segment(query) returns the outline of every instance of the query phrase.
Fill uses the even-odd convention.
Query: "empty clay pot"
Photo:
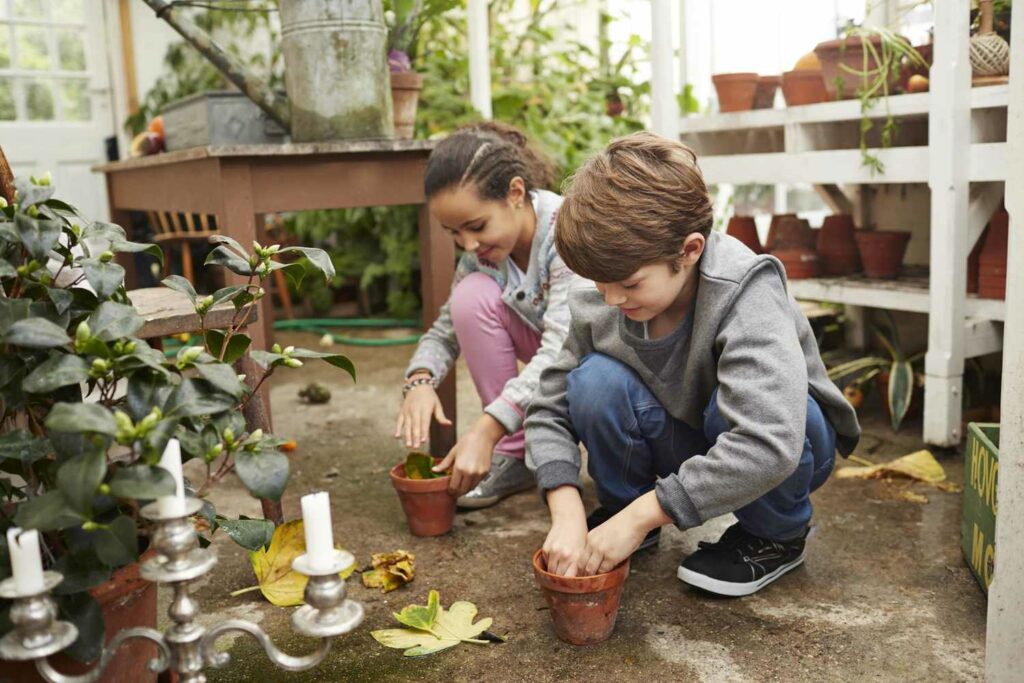
[[[412,71],[390,73],[390,82],[392,94],[395,137],[399,139],[412,139],[414,134],[414,127],[419,98],[423,82],[423,75]]]
[[[719,74],[711,76],[718,96],[720,113],[750,110],[753,106],[758,83],[758,74],[749,72]]]
[[[817,231],[817,250],[820,261],[820,270],[822,275],[835,277],[853,274],[861,270],[861,263],[859,251],[855,238],[855,228],[852,217],[848,214],[834,214],[826,217],[820,230]]]
[[[437,536],[448,532],[453,526],[457,499],[448,492],[450,476],[432,479],[408,479],[406,475],[404,462],[392,467],[389,473],[392,483],[398,494],[411,533],[416,536]]]
[[[898,277],[905,253],[911,236],[909,232],[877,230],[860,230],[855,234],[865,274],[870,278],[893,279]]]
[[[823,80],[830,100],[853,98],[864,83],[864,77],[841,68],[841,64],[856,72],[867,72],[867,82],[874,82],[879,67],[877,62],[869,51],[865,68],[865,54],[863,41],[860,35],[843,39],[831,40],[818,44],[814,50],[821,63]],[[873,43],[876,53],[881,54],[882,48],[882,38],[878,34],[863,38]],[[889,76],[889,88],[892,93],[899,83],[900,75],[898,71]],[[837,78],[842,80],[842,92],[838,90]]]
[[[628,576],[630,563],[628,559],[607,573],[583,577],[565,577],[549,573],[546,569],[546,563],[542,550],[537,550],[532,560],[535,577],[549,607],[556,636],[561,640],[574,645],[585,645],[598,643],[607,640],[614,629],[623,585]]]
[[[766,240],[764,247],[767,252],[770,252],[775,246],[777,235],[777,228],[779,221],[785,218],[795,218],[797,217],[795,213],[786,213],[784,214],[774,214],[771,219]]]
[[[1000,210],[992,217],[985,235],[978,261],[979,269],[979,280],[978,293],[982,298],[1005,299],[1007,266],[1008,258],[1008,236],[1009,220],[1008,213],[1004,210]]]
[[[778,221],[776,229],[776,242],[771,254],[783,262],[788,279],[800,279],[817,277],[819,273],[819,258],[814,249],[815,238],[814,233],[806,220],[793,217],[783,217]]]
[[[753,109],[765,109],[773,107],[776,93],[781,81],[780,76],[758,76],[753,105]]]
[[[740,216],[734,215],[730,220],[727,227],[726,233],[742,242],[744,244],[756,254],[761,254],[765,253],[758,236],[756,224],[753,217],[747,216]]]
[[[798,106],[818,103],[826,101],[828,97],[821,70],[796,70],[783,73],[782,78],[782,91],[787,106]]]

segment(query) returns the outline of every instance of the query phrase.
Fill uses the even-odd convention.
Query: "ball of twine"
[[[1009,46],[1005,40],[996,33],[972,36],[970,43],[970,61],[974,75],[981,76],[1001,76],[1009,73]]]

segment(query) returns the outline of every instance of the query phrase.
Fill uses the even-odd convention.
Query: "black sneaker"
[[[587,516],[587,529],[591,530],[609,520],[614,515],[609,510],[600,506]],[[660,538],[660,527],[652,530],[647,534],[642,542],[634,552],[635,553],[651,548],[656,547]]]
[[[733,597],[746,596],[754,593],[804,562],[805,556],[805,545],[806,533],[798,539],[780,542],[757,537],[747,532],[737,523],[730,527],[716,543],[699,542],[699,549],[684,560],[678,569],[677,577],[685,583],[715,594]]]

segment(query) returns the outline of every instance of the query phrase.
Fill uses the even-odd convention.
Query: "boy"
[[[549,505],[553,523],[544,545],[549,571],[568,576],[606,572],[637,550],[657,544],[661,525],[672,523],[684,530],[731,511],[739,520],[714,543],[704,543],[679,566],[678,578],[691,585],[728,597],[751,594],[802,563],[811,514],[809,495],[831,474],[836,447],[845,455],[854,450],[860,431],[855,412],[827,376],[808,321],[787,292],[783,266],[771,256],[758,256],[729,236],[712,232],[712,205],[693,152],[683,145],[645,132],[617,140],[578,169],[558,217],[557,250],[570,269],[597,284],[570,293],[571,328],[559,358],[543,372],[525,421],[528,462]],[[580,440],[588,450],[588,470],[596,485],[600,507],[586,517],[579,491]]]

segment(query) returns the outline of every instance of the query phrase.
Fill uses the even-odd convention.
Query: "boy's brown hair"
[[[607,148],[584,163],[569,180],[557,218],[556,249],[566,265],[579,275],[598,282],[618,282],[628,278],[644,265],[666,261],[678,273],[680,251],[687,236],[698,231],[707,236],[713,224],[712,203],[693,151],[683,144],[650,133],[640,132],[612,141]]]

